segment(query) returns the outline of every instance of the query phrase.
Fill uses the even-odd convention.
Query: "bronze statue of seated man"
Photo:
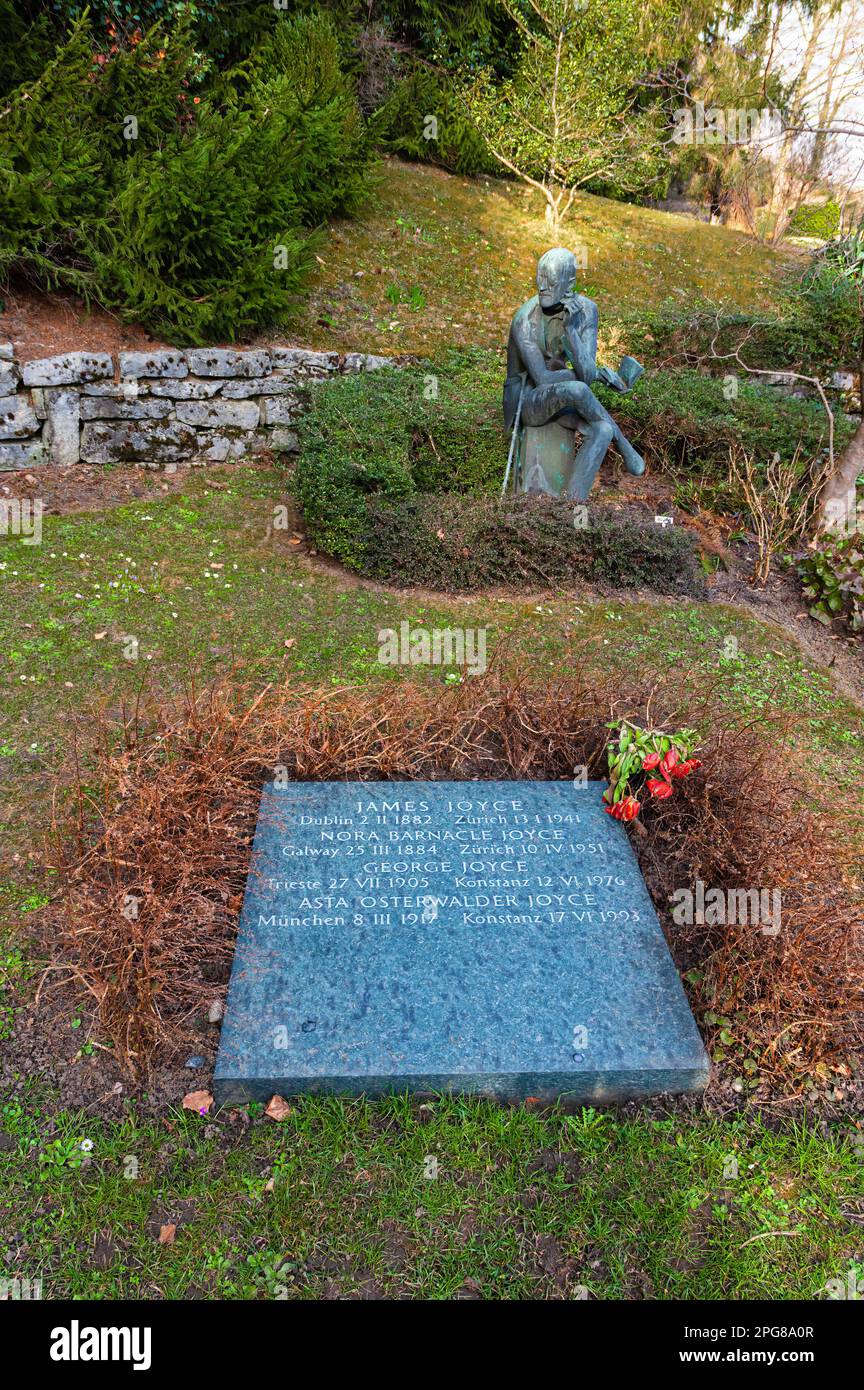
[[[512,318],[508,342],[507,373],[503,399],[505,424],[512,429],[519,424],[536,428],[553,422],[569,430],[578,431],[582,439],[564,495],[573,500],[585,501],[610,443],[617,449],[630,473],[638,475],[644,471],[644,462],[590,388],[597,379],[622,392],[629,390],[644,370],[632,357],[623,358],[619,372],[596,364],[599,313],[595,302],[576,291],[577,268],[574,254],[563,248],[553,248],[540,257],[537,270],[537,294],[523,304]],[[534,491],[530,479],[523,479],[522,486]]]

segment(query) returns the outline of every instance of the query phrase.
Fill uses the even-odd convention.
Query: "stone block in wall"
[[[391,359],[373,354],[349,353],[344,358],[343,371],[348,372],[360,372],[377,370],[381,368],[394,365]]]
[[[261,350],[239,350],[204,348],[187,350],[185,354],[187,364],[192,374],[205,377],[247,377],[260,376],[269,372],[271,367],[271,358],[269,352]]]
[[[54,386],[80,383],[113,377],[113,361],[108,353],[72,352],[25,363],[22,368],[22,379],[25,386]]]
[[[854,375],[850,372],[842,371],[837,371],[832,374],[828,384],[832,389],[842,392],[851,392],[855,387],[856,383]]]
[[[221,391],[226,383],[220,380],[204,380],[190,377],[181,381],[141,382],[142,386],[148,386],[152,395],[177,400],[200,399],[209,399]]]
[[[3,396],[14,393],[18,388],[20,380],[20,374],[16,366],[11,363],[4,363],[0,362],[0,396]]]
[[[283,397],[263,397],[260,403],[260,423],[264,426],[290,424],[295,420],[297,412],[295,400]]]
[[[11,440],[34,434],[39,430],[39,420],[25,394],[0,396],[0,439]]]
[[[67,466],[77,464],[80,458],[79,438],[80,418],[80,396],[76,390],[47,393],[47,415],[43,431],[46,461],[59,466]]]
[[[224,399],[242,399],[260,395],[276,395],[296,393],[297,387],[295,378],[291,375],[275,373],[268,377],[252,378],[225,382],[221,394]]]
[[[146,384],[134,379],[124,379],[117,383],[110,381],[105,381],[83,384],[80,389],[83,395],[127,400],[136,399],[141,395],[149,394]]]
[[[245,457],[248,452],[254,452],[255,440],[243,435],[227,435],[214,431],[199,433],[198,442],[202,460],[209,462],[224,462],[230,459],[236,460]]]
[[[138,463],[151,467],[175,465],[194,456],[197,446],[196,432],[175,419],[157,422],[123,421],[114,423],[106,422],[88,422],[83,428],[81,442],[81,458],[88,463],[101,464],[121,462]]]
[[[338,354],[334,352],[324,352],[295,348],[276,348],[270,349],[274,367],[302,375],[320,376],[336,370],[338,366]]]
[[[0,362],[14,362],[14,350],[12,342],[0,342]]]
[[[182,351],[159,350],[151,353],[139,352],[123,352],[119,354],[120,377],[135,378],[185,378],[190,371]]]
[[[166,419],[173,409],[173,404],[170,400],[132,399],[123,400],[109,397],[80,397],[80,417],[82,421],[105,419],[129,420],[134,419]]]
[[[264,445],[275,450],[293,453],[298,453],[300,448],[298,432],[282,426],[277,426],[264,437]]]
[[[35,439],[31,441],[24,442],[0,443],[0,471],[20,470],[40,465],[43,461],[44,455],[44,449],[41,439]]]
[[[47,419],[51,403],[59,396],[69,394],[69,387],[33,387],[30,393],[34,409],[38,419],[43,421]],[[83,388],[76,388],[80,391]]]
[[[193,402],[177,402],[175,408],[176,418],[186,424],[208,428],[230,427],[237,429],[252,430],[258,427],[259,419],[259,408],[256,400],[227,402],[220,400]]]

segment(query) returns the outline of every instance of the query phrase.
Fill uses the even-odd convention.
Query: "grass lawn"
[[[593,1111],[537,1113],[531,1105],[509,1110],[470,1100],[356,1102],[302,1099],[278,1125],[250,1106],[251,1122],[174,1111],[159,1123],[140,1121],[130,1100],[127,1120],[107,1125],[86,1116],[57,1116],[46,1126],[34,1092],[29,1103],[9,1102],[2,1113],[8,1147],[0,1206],[4,1231],[20,1231],[15,1274],[43,1281],[43,1298],[396,1298],[805,1299],[817,1296],[829,1280],[862,1277],[860,1150],[841,1133],[823,1134],[805,1123],[777,1134],[748,1119],[618,1117]]]

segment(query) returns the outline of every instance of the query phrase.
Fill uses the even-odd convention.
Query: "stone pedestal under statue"
[[[565,497],[569,495],[575,467],[576,452],[574,431],[554,422],[538,427],[523,427],[520,431],[517,449],[517,476],[519,491],[531,493],[545,493],[554,497]]]

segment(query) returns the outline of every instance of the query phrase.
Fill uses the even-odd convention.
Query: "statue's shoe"
[[[622,440],[615,445],[623,461],[627,471],[634,476],[641,476],[645,470],[645,461],[627,440]]]

